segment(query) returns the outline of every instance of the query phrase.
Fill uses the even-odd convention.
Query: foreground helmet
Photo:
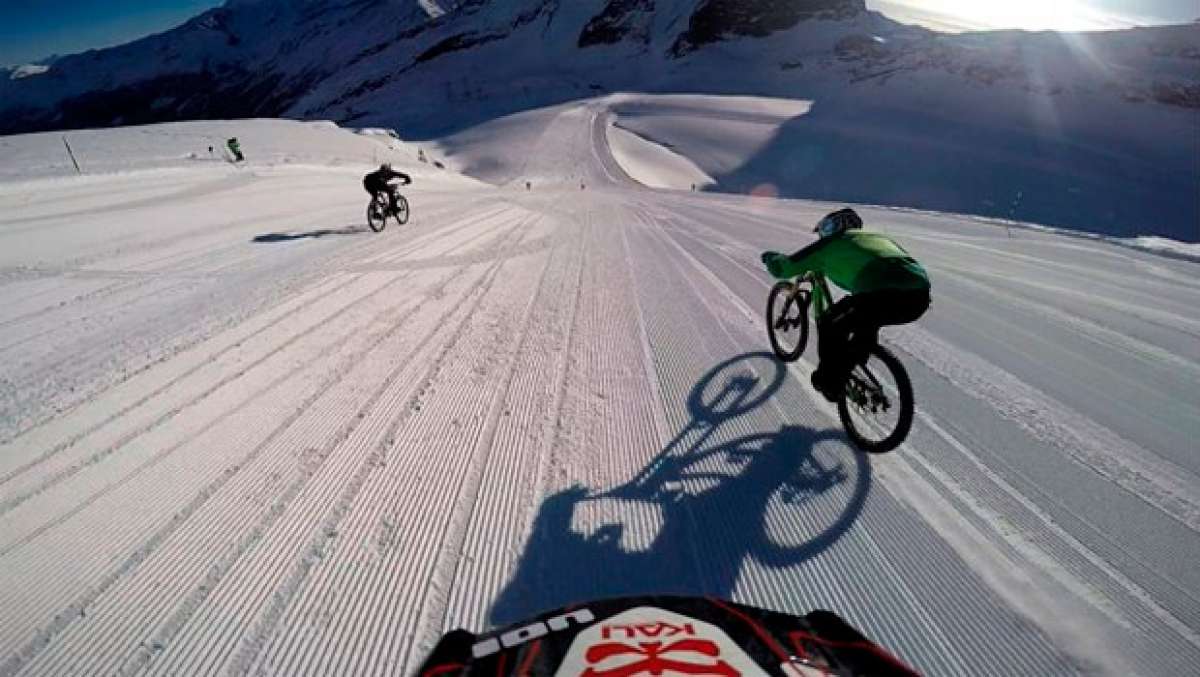
[[[853,209],[845,208],[830,213],[819,221],[813,232],[819,233],[821,238],[827,238],[850,229],[862,229],[863,221]]]

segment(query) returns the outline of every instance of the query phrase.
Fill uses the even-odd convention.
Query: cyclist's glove
[[[762,252],[761,259],[769,273],[775,277],[781,277],[782,268],[780,259],[784,257],[780,253],[772,251]]]

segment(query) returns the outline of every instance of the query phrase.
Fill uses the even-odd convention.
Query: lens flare
[[[769,182],[757,185],[749,191],[749,195],[753,197],[764,197],[773,198],[778,197],[779,193],[777,186]]]

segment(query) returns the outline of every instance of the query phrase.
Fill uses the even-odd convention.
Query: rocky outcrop
[[[691,17],[687,30],[678,37],[671,49],[672,55],[681,56],[700,47],[729,37],[742,36],[762,37],[794,26],[804,20],[819,18],[849,18],[866,11],[865,0],[704,0]]]
[[[624,41],[632,41],[644,44],[649,42],[651,26],[655,4],[655,0],[610,0],[602,12],[589,21],[584,27],[577,44],[582,48],[595,45],[612,44]]]

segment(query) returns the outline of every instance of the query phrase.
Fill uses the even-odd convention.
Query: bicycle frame
[[[810,271],[803,275],[796,284],[796,288],[799,289],[799,285],[804,282],[810,282],[812,286],[812,296],[810,301],[814,320],[819,320],[828,310],[832,303],[832,296],[826,278],[819,273]]]
[[[818,322],[826,314],[833,303],[833,297],[826,278],[822,274],[810,271],[800,278],[800,282],[809,281],[812,286],[812,293],[813,319]],[[865,358],[866,352],[870,346],[877,343],[878,337],[873,335],[869,341],[861,342],[851,342],[851,348],[857,348]],[[880,385],[868,371],[868,376],[874,381],[876,386]],[[854,363],[859,362],[856,356]]]

